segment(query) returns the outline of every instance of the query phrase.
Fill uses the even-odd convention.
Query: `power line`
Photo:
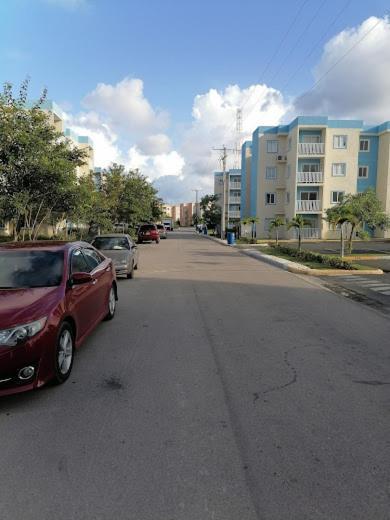
[[[293,46],[292,46],[279,67],[269,80],[270,84],[272,82],[282,69],[287,61],[288,59],[297,47],[304,36],[314,21],[325,4],[327,0],[323,0],[320,5],[318,9],[317,9],[312,17],[306,25]]]
[[[347,0],[341,10],[337,13],[335,17],[327,27],[325,31],[317,41],[311,48],[309,52],[304,58],[300,64],[296,69],[289,77],[285,83],[279,88],[282,92],[286,87],[297,74],[303,67],[314,52],[325,38],[330,30],[336,23],[345,10],[348,8],[352,0]]]
[[[375,25],[368,30],[356,43],[349,48],[347,52],[346,52],[328,68],[325,72],[313,85],[305,94],[311,92],[339,63],[358,45],[383,21],[383,18],[380,18]],[[389,10],[388,9],[385,13],[386,16],[388,14]]]

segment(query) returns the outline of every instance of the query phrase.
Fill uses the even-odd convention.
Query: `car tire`
[[[55,351],[54,370],[54,383],[58,384],[62,384],[69,378],[73,365],[75,348],[74,345],[74,332],[71,326],[68,322],[64,322],[61,326],[58,334]]]
[[[134,270],[138,270],[139,262],[139,260],[135,266],[134,265]]]
[[[104,319],[108,321],[113,319],[115,315],[116,307],[116,293],[114,285],[112,285],[109,293],[107,305],[107,311],[108,311]]]
[[[135,266],[134,268],[134,264],[132,261],[132,264],[130,272],[127,273],[127,279],[133,279],[134,277],[134,272]]]

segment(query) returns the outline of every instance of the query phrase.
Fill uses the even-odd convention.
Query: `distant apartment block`
[[[338,203],[344,194],[362,192],[368,188],[374,188],[386,212],[390,214],[390,121],[376,126],[365,126],[361,120],[333,120],[326,117],[297,117],[289,125],[269,126],[260,126],[253,132],[252,141],[246,142],[242,145],[241,192],[241,217],[256,216],[260,219],[256,232],[258,237],[265,238],[269,236],[269,226],[272,219],[279,215],[287,221],[301,213],[310,224],[304,231],[305,238],[332,238],[338,235],[324,220],[325,210]],[[389,232],[378,229],[374,232],[376,237],[390,237]],[[284,231],[285,237],[292,237],[295,231]]]
[[[223,172],[214,172],[214,194],[218,195],[218,205],[225,205],[225,229],[232,228],[239,225],[241,212],[242,195],[242,190],[241,169],[231,169],[225,173],[225,180],[223,180]]]

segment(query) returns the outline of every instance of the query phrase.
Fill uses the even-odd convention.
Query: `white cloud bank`
[[[363,118],[368,122],[379,122],[390,118],[390,26],[388,18],[379,19],[371,17],[355,28],[346,29],[328,41],[317,65],[314,69],[314,82],[318,79],[352,47],[356,46],[312,91],[299,97],[292,105],[281,92],[267,85],[253,85],[243,89],[236,85],[230,85],[222,90],[212,89],[194,98],[191,122],[180,132],[181,140],[174,150],[168,134],[170,122],[166,111],[154,107],[145,95],[143,81],[137,78],[126,78],[114,85],[101,83],[83,99],[84,112],[70,117],[69,124],[78,133],[90,135],[95,144],[95,164],[104,167],[115,161],[120,162],[131,168],[138,168],[153,181],[160,191],[160,195],[168,202],[176,202],[194,200],[193,189],[197,188],[205,192],[213,191],[213,171],[218,169],[218,153],[211,149],[223,145],[234,148],[236,142],[235,121],[237,108],[243,107],[243,125],[241,141],[248,138],[257,126],[277,124],[298,114],[319,114],[341,117]],[[232,154],[228,166],[235,166]],[[362,40],[363,36],[376,24],[375,28]]]
[[[314,81],[318,80],[343,56],[352,49],[342,60],[339,65],[335,66],[313,90],[299,97],[295,104],[297,112],[305,114],[317,114],[330,115],[334,117],[349,117],[363,119],[369,122],[381,122],[390,118],[390,24],[388,16],[383,18],[370,17],[358,26],[344,30],[328,41],[319,62],[314,69]]]

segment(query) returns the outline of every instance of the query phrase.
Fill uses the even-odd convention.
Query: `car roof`
[[[94,241],[97,238],[101,237],[105,238],[124,237],[129,237],[129,235],[128,234],[118,233],[112,233],[108,234],[101,234],[94,237]]]
[[[71,249],[75,247],[85,247],[91,245],[87,243],[82,241],[70,242],[72,241],[61,241],[41,240],[39,241],[31,241],[9,242],[5,242],[0,244],[0,249],[15,250],[19,249],[30,250],[43,250],[54,251],[67,250]]]

